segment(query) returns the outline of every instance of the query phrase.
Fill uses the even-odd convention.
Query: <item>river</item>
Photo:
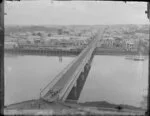
[[[139,106],[143,98],[142,96],[145,95],[147,86],[148,74],[148,59],[144,61],[138,61],[126,60],[124,56],[116,56],[100,55],[96,55],[93,60],[91,69],[79,99],[79,102],[94,101],[107,101],[111,103],[122,104],[127,104],[137,106]],[[44,86],[50,82],[60,71],[72,61],[76,57],[66,57],[46,56],[24,55],[11,55],[5,54],[4,62],[5,70],[5,105],[32,99],[39,98],[40,89],[44,88]]]

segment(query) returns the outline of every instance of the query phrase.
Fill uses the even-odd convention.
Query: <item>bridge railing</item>
[[[41,97],[45,97],[44,96],[56,83],[67,70],[71,67],[74,62],[74,60],[66,66],[61,72],[60,70],[60,73],[49,82],[51,83],[49,83],[42,89],[40,93],[41,93]]]
[[[44,96],[56,83],[62,76],[63,74],[67,72],[67,71],[78,59],[82,54],[83,53],[82,52],[86,51],[86,49],[88,46],[81,52],[81,54],[78,55],[77,58],[76,58],[63,69],[55,78],[42,89],[40,93],[41,97],[45,97]]]
[[[62,99],[62,101],[65,101],[68,95],[75,83],[80,74],[84,68],[84,67],[87,62],[88,59],[89,61],[89,59],[92,54],[92,52],[93,52],[95,47],[94,47],[91,49],[90,50],[86,56],[83,60],[83,61],[79,66],[78,70],[76,70],[74,74],[70,80],[69,82],[68,80],[68,82],[63,89],[59,95],[59,99]]]
[[[97,39],[92,43],[92,47],[86,56],[83,61],[79,66],[79,69],[75,71],[74,75],[72,77],[65,86],[59,95],[59,99],[62,99],[60,100],[65,101],[67,97],[67,96],[71,90],[74,85],[74,84],[76,81],[82,70],[87,62],[88,59],[92,57],[90,57],[94,51],[96,47],[97,41],[100,39]],[[91,46],[87,46],[90,47],[91,47]],[[86,49],[88,49],[87,47]]]
[[[89,49],[89,46],[90,48],[92,44],[93,46],[93,41],[95,40],[91,41],[91,43],[84,49],[83,50],[77,57],[78,58],[76,58],[63,69],[65,70],[63,70],[49,83],[44,87],[40,93],[41,97],[45,99],[49,99],[50,98],[46,98],[45,95],[47,95],[50,89],[51,91],[52,88],[62,76],[64,74],[65,74],[76,61]],[[61,90],[60,92],[62,93]],[[97,36],[96,34],[95,36]]]

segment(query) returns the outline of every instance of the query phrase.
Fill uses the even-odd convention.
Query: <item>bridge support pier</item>
[[[73,102],[77,102],[79,98],[84,85],[86,80],[91,67],[91,63],[92,59],[90,59],[90,61],[85,65],[84,70],[85,71],[81,72],[79,77],[76,82],[76,86],[73,87],[66,100],[66,101],[71,102],[69,101]]]

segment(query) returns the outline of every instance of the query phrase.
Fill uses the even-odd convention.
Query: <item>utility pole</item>
[[[3,114],[4,112],[4,0],[1,0],[0,3],[0,113]]]

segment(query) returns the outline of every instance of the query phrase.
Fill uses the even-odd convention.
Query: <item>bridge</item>
[[[41,99],[42,99],[49,102],[60,101],[77,101],[80,95],[82,89],[86,80],[86,78],[90,69],[92,60],[94,55],[94,51],[97,45],[97,43],[102,36],[104,31],[104,29],[100,29],[95,35],[91,41],[83,51],[79,54],[75,60],[74,60],[61,72],[43,89],[40,94]]]

